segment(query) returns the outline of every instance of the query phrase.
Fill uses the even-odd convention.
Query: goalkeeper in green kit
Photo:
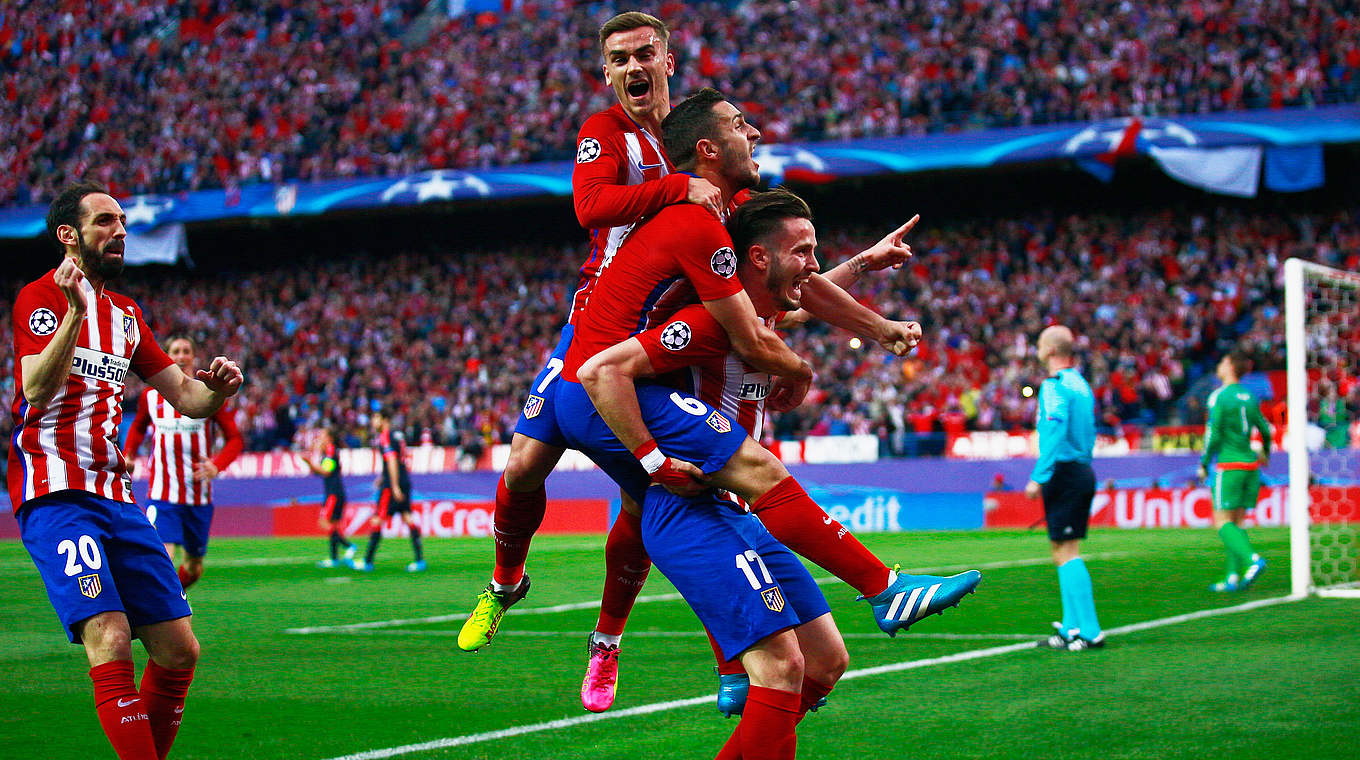
[[[1250,362],[1242,352],[1233,351],[1222,358],[1215,372],[1223,384],[1209,396],[1205,446],[1198,473],[1200,480],[1207,478],[1209,462],[1216,456],[1217,462],[1213,480],[1214,525],[1227,551],[1226,578],[1210,587],[1212,591],[1225,592],[1244,590],[1254,582],[1266,565],[1265,561],[1253,548],[1245,532],[1240,525],[1246,513],[1256,507],[1260,485],[1260,468],[1268,461],[1271,442],[1270,428],[1260,411],[1259,400],[1240,381],[1250,368]],[[1251,446],[1251,434],[1253,427],[1261,433],[1263,449],[1259,455]]]

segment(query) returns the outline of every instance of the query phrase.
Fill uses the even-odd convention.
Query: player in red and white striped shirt
[[[127,469],[116,443],[126,372],[134,371],[182,412],[200,418],[213,414],[242,384],[243,376],[236,364],[221,356],[190,378],[157,346],[137,304],[105,287],[122,272],[126,218],[119,204],[99,185],[80,183],[61,190],[47,216],[48,235],[64,256],[59,267],[21,289],[12,311],[15,357],[14,445],[10,451],[8,483],[22,538],[71,641],[85,646],[99,719],[118,756],[124,760],[164,760],[177,734],[200,648],[190,625],[191,611],[172,564],[154,528],[133,501]],[[134,680],[131,640],[140,637],[150,657],[139,689]]]
[[[196,419],[179,412],[154,388],[147,388],[143,393],[123,449],[131,475],[136,455],[148,428],[152,429],[152,450],[149,459],[148,513],[162,538],[173,561],[179,562],[179,549],[183,546],[183,561],[176,570],[186,590],[202,576],[213,512],[211,481],[231,464],[243,449],[244,441],[226,404],[207,419]],[[188,337],[174,336],[166,342],[166,353],[186,375],[196,370],[194,344]],[[219,433],[224,441],[221,450],[213,456],[214,445]]]

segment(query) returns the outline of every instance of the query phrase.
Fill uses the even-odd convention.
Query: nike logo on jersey
[[[828,515],[824,515],[823,520],[824,524],[828,525],[832,525],[833,519]]]
[[[180,706],[176,706],[173,710],[174,714],[182,714],[184,710],[184,708],[181,704]]]
[[[650,164],[646,164],[640,161],[637,164],[638,169],[644,171],[651,169],[657,169],[662,167],[663,163]]]
[[[127,700],[120,698],[117,702],[117,707],[124,708],[133,704],[141,700],[139,698],[135,698]]]

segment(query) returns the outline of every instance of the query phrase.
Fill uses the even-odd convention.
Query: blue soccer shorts
[[[81,643],[74,626],[98,613],[123,610],[133,628],[192,615],[174,566],[164,548],[161,538],[138,505],[110,500],[83,491],[64,490],[26,501],[17,515],[23,543],[36,564],[52,604],[72,643]]]
[[[574,325],[568,324],[563,327],[559,341],[545,366],[535,378],[530,388],[513,432],[556,447],[565,448],[569,446],[558,425],[558,418],[554,411],[554,399],[567,352],[574,334]]]
[[[754,515],[739,510],[734,504],[713,492],[694,498],[678,497],[658,485],[647,490],[642,512],[641,529],[645,548],[656,566],[678,590],[722,649],[724,657],[730,660],[768,636],[815,619],[829,612],[827,601],[804,565],[789,549],[775,539]]]
[[[696,464],[706,475],[715,473],[723,468],[747,438],[746,432],[719,411],[688,395],[662,385],[638,384],[637,395],[643,420],[664,455]],[[582,451],[614,480],[629,495],[641,505],[651,480],[636,458],[617,438],[598,413],[582,384],[563,380],[558,383],[556,405],[559,426],[572,448]]]
[[[148,500],[146,513],[161,537],[163,543],[183,546],[187,555],[194,557],[202,557],[206,555],[214,509],[211,504],[196,506],[179,504],[156,500]]]

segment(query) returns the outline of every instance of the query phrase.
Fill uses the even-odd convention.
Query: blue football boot
[[[734,674],[720,674],[717,701],[717,709],[726,717],[740,715],[743,711],[749,688],[749,676],[743,672]]]
[[[873,597],[857,597],[868,601],[879,628],[893,638],[899,631],[908,629],[910,625],[919,620],[958,605],[964,596],[974,592],[981,579],[980,571],[970,570],[963,573],[947,577],[922,575],[918,576],[898,574],[896,580],[883,592]],[[896,573],[900,566],[895,565],[893,569]]]

